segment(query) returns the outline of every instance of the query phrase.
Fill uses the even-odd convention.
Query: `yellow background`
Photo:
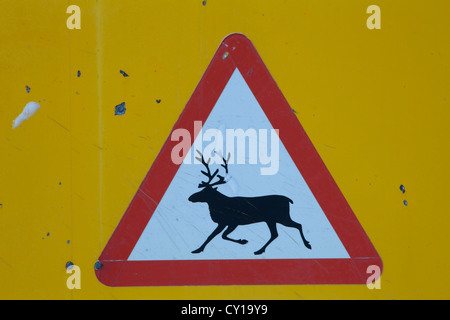
[[[450,27],[448,21],[449,1],[439,1],[349,1],[260,1],[209,0],[181,1],[57,1],[5,0],[0,2],[0,214],[0,299],[371,299],[449,299],[449,171]],[[384,262],[380,290],[370,290],[364,285],[339,285],[110,288],[101,284],[95,276],[93,266],[126,209],[223,38],[233,32],[243,33],[252,41],[287,100],[293,109]],[[81,290],[68,290],[65,265],[68,260],[81,267]],[[30,100],[40,102],[41,109],[13,131],[11,124]],[[68,30],[66,9],[71,3],[81,7],[81,30]],[[371,3],[381,7],[381,30],[368,30],[366,9]],[[114,116],[114,106],[126,101],[126,115]],[[398,187],[403,184],[407,191],[403,194]],[[124,79],[120,69],[131,75]]]

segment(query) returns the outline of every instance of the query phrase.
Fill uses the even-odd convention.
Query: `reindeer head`
[[[217,187],[213,187],[219,185],[226,183],[224,176],[218,175],[219,169],[216,169],[214,173],[211,174],[209,167],[210,159],[206,162],[201,152],[197,150],[197,152],[202,158],[196,157],[197,160],[202,162],[206,169],[206,172],[202,170],[201,172],[208,178],[208,181],[202,181],[198,186],[198,188],[202,188],[202,190],[198,192],[191,195],[188,200],[192,202],[208,202],[213,199],[218,192]],[[228,175],[228,166],[227,162],[229,161],[230,155],[229,153],[227,161],[222,157],[224,164],[220,165],[225,168],[225,171]],[[212,183],[212,181],[216,176],[220,179]]]

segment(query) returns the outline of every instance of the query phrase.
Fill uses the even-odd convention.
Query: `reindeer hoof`
[[[237,241],[238,243],[243,245],[248,243],[248,241],[244,239],[240,239]]]
[[[254,253],[255,255],[259,255],[265,252],[266,251],[261,249],[255,252]]]
[[[200,253],[204,250],[201,248],[199,248],[191,252],[191,253],[195,254]]]
[[[307,242],[304,244],[306,248],[311,249],[312,249],[312,248],[309,242]]]

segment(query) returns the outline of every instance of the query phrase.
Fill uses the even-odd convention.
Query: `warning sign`
[[[233,34],[224,39],[164,145],[96,264],[96,275],[101,282],[110,286],[209,285],[260,284],[366,284],[368,266],[374,265],[381,269],[383,263],[303,128],[250,41],[242,34]]]

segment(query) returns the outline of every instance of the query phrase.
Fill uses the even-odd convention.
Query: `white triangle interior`
[[[229,164],[228,168],[232,178],[227,184],[217,186],[218,190],[229,197],[238,196],[252,197],[277,194],[286,196],[294,201],[290,208],[291,219],[302,224],[305,237],[312,246],[311,251],[305,247],[297,229],[277,224],[278,236],[261,255],[254,255],[254,251],[259,249],[270,239],[270,233],[266,224],[262,222],[239,227],[230,234],[229,238],[249,240],[247,244],[243,245],[222,239],[219,234],[210,242],[202,253],[196,254],[190,253],[200,246],[217,226],[211,219],[207,203],[192,203],[188,201],[189,196],[198,191],[198,184],[206,178],[200,171],[204,169],[201,164],[182,163],[167,190],[140,237],[128,259],[136,261],[151,260],[190,260],[205,259],[209,260],[232,259],[299,259],[350,258],[346,250],[281,141],[279,145],[279,165],[277,175],[261,175],[260,169],[269,165],[249,164]],[[226,129],[266,129],[270,133],[273,128],[238,69],[236,69],[231,77],[203,127],[203,132],[210,128],[222,130],[224,138]],[[187,157],[191,157],[201,138],[200,134]],[[222,168],[218,165],[211,164],[211,168]],[[205,147],[210,142],[202,142]]]

